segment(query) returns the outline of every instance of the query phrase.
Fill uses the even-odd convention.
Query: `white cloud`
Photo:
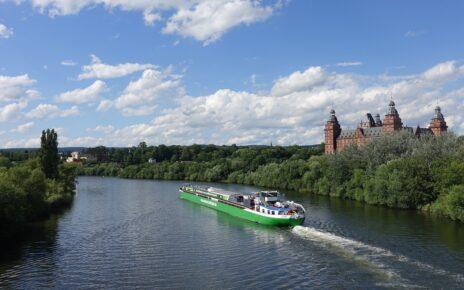
[[[81,88],[66,92],[62,93],[55,98],[59,102],[66,102],[78,104],[86,103],[90,102],[97,101],[102,93],[107,90],[107,85],[102,81],[98,80],[89,86],[85,88]]]
[[[155,105],[151,106],[142,106],[134,108],[130,107],[126,107],[120,108],[121,113],[125,116],[143,116],[150,115],[154,113],[157,106]]]
[[[109,100],[101,100],[96,110],[96,111],[103,112],[104,112],[110,109],[113,105],[113,101]]]
[[[111,125],[103,126],[104,125],[99,125],[93,128],[87,128],[86,131],[89,132],[97,132],[110,133],[116,129]]]
[[[108,109],[113,106],[126,115],[154,114],[151,121],[132,124],[121,128],[99,125],[87,131],[98,132],[99,137],[63,138],[61,144],[94,146],[98,145],[117,146],[137,145],[141,140],[153,144],[190,144],[194,143],[239,144],[314,144],[323,141],[323,127],[328,117],[328,111],[333,103],[343,130],[356,127],[367,112],[384,114],[391,94],[405,125],[414,126],[418,124],[426,127],[430,121],[437,98],[450,128],[460,133],[464,132],[462,112],[464,108],[464,67],[453,61],[440,63],[414,75],[403,76],[399,75],[375,76],[357,75],[326,70],[316,66],[291,73],[276,80],[270,91],[257,93],[227,89],[221,89],[203,96],[190,96],[184,92],[180,77],[172,75],[171,71],[145,70],[140,78],[130,83],[116,100],[102,100],[99,106],[101,110]],[[27,114],[38,117],[63,115],[57,106],[42,104]],[[5,119],[22,113],[20,108],[13,114],[5,114]],[[166,99],[175,101],[161,105]]]
[[[253,86],[255,86],[257,83],[257,76],[256,74],[252,74],[250,77],[250,81]]]
[[[155,69],[157,66],[150,64],[126,63],[114,65],[104,64],[96,55],[91,55],[91,64],[82,67],[82,73],[78,77],[79,80],[86,79],[95,78],[106,79],[122,77],[136,72],[141,71],[148,69]]]
[[[408,31],[403,35],[408,38],[412,38],[420,36],[427,34],[427,31],[425,30],[410,30]]]
[[[192,7],[182,7],[172,16],[168,20],[166,25],[163,30],[164,33],[173,34],[178,34],[185,37],[192,37],[207,44],[215,41],[220,38],[223,34],[233,27],[243,24],[250,24],[256,22],[263,21],[270,17],[273,13],[274,8],[270,6],[263,6],[260,1],[244,0],[214,0],[210,1],[201,1],[196,5]]]
[[[26,116],[29,118],[33,118],[42,119],[47,118],[66,117],[76,115],[80,114],[79,113],[77,106],[74,106],[70,108],[66,109],[60,109],[58,106],[50,104],[39,104],[38,106],[27,113]]]
[[[152,11],[146,10],[145,10],[143,14],[144,20],[146,25],[153,25],[155,22],[163,20],[160,14],[151,12]]]
[[[313,144],[323,141],[323,127],[328,117],[328,112],[333,102],[343,129],[356,127],[367,112],[385,114],[391,92],[405,125],[414,126],[418,123],[422,126],[427,126],[432,116],[437,97],[447,120],[452,129],[463,132],[461,125],[464,121],[461,116],[464,105],[463,97],[464,85],[452,91],[446,91],[446,87],[452,83],[459,86],[455,81],[462,76],[459,69],[449,69],[449,64],[445,62],[421,73],[403,78],[396,76],[389,78],[353,75],[349,74],[323,71],[317,67],[310,67],[302,72],[296,72],[277,80],[269,94],[258,94],[225,89],[219,90],[210,95],[195,97],[183,96],[173,107],[164,110],[150,122],[131,125],[113,131],[103,138],[109,145],[134,145],[141,141],[146,141],[152,144],[190,144],[194,143],[243,144]],[[316,81],[307,75],[325,76],[324,81]],[[279,97],[272,97],[275,88],[279,88]],[[441,71],[445,73],[425,73],[428,71]],[[305,72],[321,72],[315,74]]]
[[[27,107],[27,102],[25,101],[21,101],[17,103],[11,103],[6,105],[2,107],[0,107],[0,121],[12,121],[18,119],[19,119],[22,114],[22,110]]]
[[[40,140],[40,136],[38,136],[36,137],[27,139],[11,140],[6,141],[2,146],[4,148],[35,148],[39,147]]]
[[[28,99],[37,99],[41,97],[41,95],[39,91],[33,89],[29,89],[25,91],[25,95],[26,95]]]
[[[424,79],[432,81],[442,81],[457,77],[464,74],[464,66],[458,67],[455,61],[448,61],[446,62],[440,63],[429,69],[425,71],[422,75]]]
[[[0,75],[0,101],[9,101],[16,100],[22,98],[32,97],[36,97],[38,92],[36,91],[26,89],[37,82],[32,79],[26,74],[23,75],[13,76],[6,76]]]
[[[158,101],[169,102],[177,97],[182,95],[184,91],[180,84],[180,76],[171,74],[169,69],[163,72],[158,70],[150,69],[144,71],[142,75],[138,80],[130,82],[121,95],[114,102],[116,108],[120,110],[123,114],[128,116],[139,115],[146,115],[151,114],[156,106],[155,102]]]
[[[163,32],[169,34],[175,34],[187,37],[192,37],[207,44],[219,39],[225,33],[236,26],[243,25],[247,25],[268,19],[273,14],[275,10],[281,8],[283,1],[276,0],[274,5],[265,5],[261,0],[173,0],[169,1],[153,0],[136,0],[132,1],[116,0],[29,0],[35,8],[51,17],[66,15],[76,14],[85,8],[91,8],[97,5],[102,5],[109,10],[117,8],[127,11],[138,11],[142,12],[144,21],[146,25],[152,25],[157,21],[163,21],[161,14],[168,14],[164,23]]]
[[[4,25],[5,24],[0,23],[0,39],[2,38],[6,39],[11,37],[13,34],[13,30]]]
[[[361,66],[363,63],[359,61],[353,61],[351,62],[340,62],[336,64],[337,66],[342,67],[359,66]]]
[[[310,67],[303,72],[297,71],[288,76],[280,78],[276,81],[271,91],[271,95],[280,96],[295,92],[311,89],[313,87],[322,84],[328,77],[322,67],[317,66],[315,67]]]
[[[87,136],[72,138],[66,136],[62,136],[60,137],[59,138],[59,142],[60,146],[65,147],[81,146],[86,147],[94,147],[107,144],[106,140],[104,138],[100,138]]]
[[[62,62],[61,60],[61,65],[66,66],[74,66],[78,64],[72,60],[63,60]]]
[[[34,126],[34,122],[30,122],[23,124],[19,125],[15,128],[10,131],[15,132],[24,133],[28,131]]]

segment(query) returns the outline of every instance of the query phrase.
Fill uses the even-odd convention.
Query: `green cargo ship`
[[[251,194],[242,194],[211,187],[204,187],[184,186],[180,188],[180,198],[215,209],[219,211],[227,213],[233,216],[254,222],[267,225],[284,226],[292,226],[299,225],[304,221],[305,215],[305,210],[302,205],[289,201],[284,201],[282,193],[275,191],[262,191]]]

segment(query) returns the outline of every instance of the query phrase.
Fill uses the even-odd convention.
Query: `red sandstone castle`
[[[435,107],[435,113],[428,128],[412,127],[406,127],[404,126],[393,101],[390,101],[388,109],[383,121],[381,121],[379,114],[376,114],[374,119],[370,113],[366,113],[366,120],[361,122],[355,130],[342,130],[333,109],[330,112],[330,116],[325,126],[325,153],[332,153],[342,150],[351,144],[356,144],[357,146],[361,146],[367,143],[371,140],[380,136],[386,134],[396,131],[405,130],[412,132],[417,136],[424,134],[430,134],[439,135],[443,132],[447,131],[447,126],[443,115],[439,106]]]

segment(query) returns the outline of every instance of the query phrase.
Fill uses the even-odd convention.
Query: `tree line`
[[[339,153],[327,155],[323,154],[323,145],[313,147],[291,146],[225,146],[203,145],[181,146],[148,146],[144,143],[132,148],[91,148],[86,152],[94,157],[93,161],[78,169],[78,173],[83,175],[114,176],[125,178],[223,182],[254,185],[270,188],[293,190],[357,200],[365,203],[405,209],[417,209],[443,215],[464,222],[464,138],[449,133],[437,138],[431,135],[418,137],[408,132],[399,132],[378,138],[362,147],[351,146]],[[147,163],[150,158],[157,163]]]
[[[58,145],[58,137],[55,131],[50,129],[42,131],[41,148],[31,153],[2,152],[0,158],[0,200],[0,241],[7,242],[13,237],[22,232],[29,223],[45,218],[51,213],[63,207],[68,205],[72,202],[75,186],[75,167],[67,164],[61,164],[57,149]]]
[[[127,178],[162,179],[198,181],[226,181],[232,172],[243,173],[254,172],[261,166],[272,163],[279,164],[285,161],[304,160],[316,155],[321,155],[323,151],[323,146],[310,146],[306,147],[296,146],[285,147],[279,146],[217,146],[213,145],[167,146],[163,145],[147,147],[143,142],[139,146],[130,148],[108,148],[104,147],[90,148],[85,152],[91,157],[84,167],[79,168],[78,173],[87,175],[117,176]],[[148,163],[149,159],[154,163]]]

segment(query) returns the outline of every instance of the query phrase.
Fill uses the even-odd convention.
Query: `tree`
[[[464,185],[458,185],[450,188],[449,193],[446,195],[444,205],[445,203],[445,213],[454,220],[459,220],[464,223]]]
[[[58,168],[59,162],[57,134],[54,129],[49,129],[42,131],[41,142],[40,157],[42,169],[45,174],[47,178],[53,179],[57,178],[59,173]]]
[[[365,202],[373,204],[380,204],[400,208],[417,208],[433,201],[437,198],[437,193],[434,191],[432,181],[428,173],[426,163],[423,159],[411,157],[407,158],[396,159],[389,162],[378,167],[374,174],[373,178],[368,181],[365,193]]]
[[[144,142],[140,142],[138,147],[144,151],[146,148],[147,150],[147,146],[146,142],[142,141]]]

